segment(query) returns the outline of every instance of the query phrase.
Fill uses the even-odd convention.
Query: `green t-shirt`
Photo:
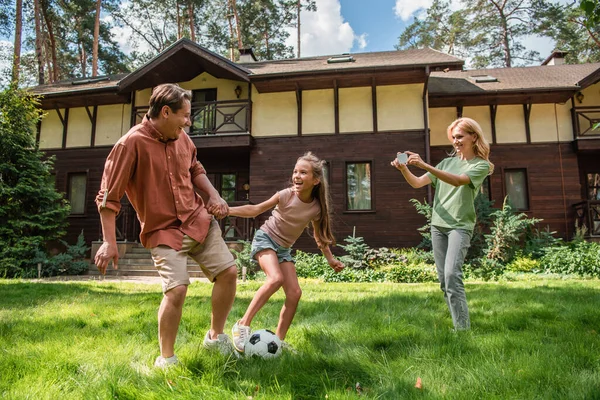
[[[455,187],[439,179],[431,173],[427,173],[435,190],[432,214],[431,224],[435,226],[457,229],[473,230],[475,224],[476,218],[474,203],[475,198],[483,181],[489,172],[490,166],[488,162],[483,159],[476,157],[470,160],[462,160],[457,156],[445,158],[435,168],[457,175],[466,174],[472,181],[468,184]]]

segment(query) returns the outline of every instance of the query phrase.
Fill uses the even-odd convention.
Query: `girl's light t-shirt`
[[[259,228],[266,233],[279,245],[286,248],[290,248],[300,236],[309,223],[319,219],[321,211],[319,201],[315,198],[311,203],[303,203],[290,187],[279,192],[279,202],[273,210],[268,220]]]
[[[446,158],[439,163],[435,168],[457,175],[466,174],[471,180],[469,184],[456,187],[441,180],[431,173],[427,173],[435,190],[431,222],[431,225],[441,227],[457,229],[473,230],[475,225],[476,217],[474,202],[476,196],[485,178],[489,172],[490,166],[488,162],[482,158],[476,157],[470,160],[463,160],[456,156]]]

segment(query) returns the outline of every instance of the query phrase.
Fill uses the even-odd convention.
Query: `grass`
[[[296,355],[287,353],[275,360],[246,359],[234,360],[204,351],[200,343],[210,323],[210,283],[191,284],[176,347],[183,366],[163,371],[151,368],[158,351],[156,335],[156,311],[161,298],[159,285],[97,282],[62,282],[46,283],[0,280],[0,398],[17,399],[346,399],[367,398],[392,399],[600,399],[600,280],[547,280],[466,284],[473,328],[470,332],[452,332],[450,316],[436,284],[328,284],[312,281],[303,282],[303,299],[287,339],[300,352]],[[275,328],[283,298],[279,292],[254,319],[253,328]],[[259,283],[239,284],[237,297],[226,329],[243,313]],[[422,380],[422,389],[414,388],[418,377]]]

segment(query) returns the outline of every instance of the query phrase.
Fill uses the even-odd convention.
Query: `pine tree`
[[[17,88],[14,84],[0,94],[0,277],[28,277],[37,275],[35,261],[36,255],[44,251],[46,244],[57,239],[64,234],[70,208],[61,194],[57,192],[51,179],[52,159],[44,159],[44,154],[35,146],[35,127],[40,118],[40,113],[36,106],[37,101],[35,97]]]

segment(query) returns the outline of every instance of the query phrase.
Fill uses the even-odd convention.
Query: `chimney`
[[[250,63],[257,62],[257,60],[253,52],[252,48],[244,48],[239,50],[240,55],[238,63]]]
[[[555,65],[560,65],[565,64],[565,61],[564,57],[569,53],[566,51],[554,50],[550,56],[545,60],[543,61],[541,65],[546,65],[550,66]]]

